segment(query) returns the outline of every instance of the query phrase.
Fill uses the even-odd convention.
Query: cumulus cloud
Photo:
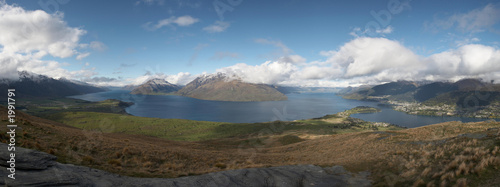
[[[204,31],[211,33],[216,33],[225,31],[228,27],[229,29],[230,23],[228,22],[221,21],[217,21],[213,24],[203,28]]]
[[[398,42],[384,38],[357,38],[347,43],[337,51],[331,51],[330,54],[334,54],[326,61],[332,64],[336,68],[344,69],[343,77],[348,78],[362,75],[375,74],[383,71],[409,69],[414,70],[414,66],[418,64],[418,56],[408,49],[403,46]]]
[[[449,50],[441,53],[435,54],[426,59],[428,65],[426,71],[422,72],[428,79],[441,79],[456,80],[464,77],[478,77],[488,79],[492,77],[500,77],[500,50],[492,47],[476,44],[469,44],[456,49]]]
[[[197,22],[199,22],[199,19],[191,17],[192,16],[186,15],[184,16],[177,17],[173,16],[171,17],[166,19],[160,20],[155,24],[152,23],[154,22],[149,22],[143,25],[143,26],[145,29],[153,31],[161,28],[166,26],[170,26],[173,24],[175,24],[182,27],[189,26]]]
[[[352,83],[360,82],[365,83],[376,83],[400,80],[455,80],[466,77],[482,77],[486,78],[498,76],[500,73],[500,51],[493,47],[475,44],[469,44],[443,52],[434,54],[427,57],[417,55],[412,51],[398,42],[383,38],[357,38],[343,45],[339,50],[322,52],[322,55],[330,57],[325,61],[321,63],[323,68],[309,67],[304,68],[300,73],[302,78],[325,79],[339,79],[346,80]],[[321,73],[324,71],[332,72],[330,74]]]
[[[284,63],[276,61],[272,62],[273,61],[268,61],[262,64],[253,66],[243,63],[239,63],[232,66],[222,68],[215,70],[218,72],[226,73],[226,74],[239,76],[243,81],[252,83],[261,84],[278,84],[289,79],[290,77],[298,68],[294,65],[290,63]]]
[[[300,86],[340,86],[366,84],[375,84],[400,80],[430,80],[434,81],[447,80],[455,81],[467,77],[482,78],[486,80],[500,80],[500,50],[494,47],[476,44],[468,44],[457,48],[427,56],[418,55],[397,41],[381,38],[374,38],[360,37],[347,42],[337,50],[323,51],[319,53],[327,58],[323,61],[305,62],[299,65],[294,63],[281,61],[268,61],[259,65],[250,65],[242,63],[220,69],[216,71],[240,76],[243,81],[254,83],[289,85]]]
[[[3,47],[3,52],[16,53],[29,53],[41,51],[45,52],[53,56],[64,58],[72,56],[76,53],[75,48],[78,47],[79,38],[87,32],[80,28],[69,27],[63,19],[64,15],[61,13],[49,14],[41,10],[29,11],[17,6],[9,5],[4,2],[0,2],[0,32],[2,33],[0,36],[0,43]]]
[[[436,32],[443,29],[445,30],[447,29],[454,28],[460,31],[465,32],[480,32],[490,28],[500,22],[500,4],[489,4],[482,8],[475,9],[469,12],[460,14],[454,14],[448,17],[444,18],[436,18],[433,22],[429,22],[423,23],[426,29]]]
[[[65,77],[69,79],[74,78],[89,77],[96,74],[92,68],[86,68],[75,71],[68,71],[62,67],[69,65],[67,64],[54,61],[41,60],[44,56],[49,55],[54,57],[65,58],[76,55],[79,60],[89,55],[88,53],[82,53],[76,50],[83,46],[79,43],[80,37],[87,32],[81,28],[69,27],[63,19],[64,15],[61,13],[49,14],[41,10],[26,10],[18,6],[6,4],[4,1],[0,1],[0,41],[1,48],[0,54],[0,76],[3,78],[17,79],[17,71],[26,71],[49,76],[55,78]]]

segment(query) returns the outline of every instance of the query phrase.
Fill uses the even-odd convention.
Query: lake
[[[350,115],[353,117],[362,119],[366,121],[379,122],[385,122],[411,128],[449,121],[456,121],[469,122],[484,121],[489,119],[424,116],[411,115],[393,110],[389,107],[379,106],[377,102],[361,101],[344,99],[333,93],[314,93],[288,94],[288,100],[284,101],[248,102],[209,101],[174,95],[131,95],[127,90],[114,90],[110,91],[74,96],[69,97],[90,101],[101,101],[107,99],[116,99],[136,103],[125,110],[135,116],[162,118],[174,118],[207,121],[242,123],[249,123],[275,121],[275,120],[288,121],[321,117],[328,114],[333,114],[359,106],[368,106],[380,108],[383,111],[376,113]]]

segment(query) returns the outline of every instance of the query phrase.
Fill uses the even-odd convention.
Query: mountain
[[[18,80],[4,79],[0,80],[0,90],[6,90],[10,88],[16,88],[16,97],[26,98],[27,97],[61,97],[91,93],[98,92],[106,91],[106,89],[90,85],[86,83],[75,81],[70,80],[62,78],[60,79],[55,79],[42,75],[35,74],[24,71],[18,72],[19,78]]]
[[[393,82],[375,86],[371,88],[374,91],[368,94],[371,96],[375,96],[394,95],[403,94],[409,92],[414,91],[418,88],[417,87],[416,83],[408,81],[396,81],[398,82]]]
[[[464,91],[472,91],[483,88],[484,87],[488,85],[490,83],[485,83],[483,82],[479,79],[463,79],[454,83],[454,87],[455,85],[459,90]]]
[[[463,79],[454,83],[448,82],[433,82],[422,85],[413,82],[405,81],[392,82],[371,87],[352,88],[352,87],[347,88],[338,93],[340,95],[347,99],[374,100],[385,101],[387,100],[409,102],[424,102],[428,104],[450,104],[458,106],[462,106],[466,102],[471,99],[477,98],[477,101],[473,99],[473,102],[480,106],[486,106],[496,101],[499,101],[500,89],[500,85],[491,83],[483,82],[478,79]]]
[[[216,73],[218,74],[203,75],[192,81],[176,93],[180,95],[200,99],[207,100],[230,101],[265,101],[286,100],[288,96],[286,96],[275,88],[264,84],[255,84],[243,82],[237,76],[231,76],[221,73]]]
[[[416,101],[422,102],[426,101],[437,96],[448,92],[455,91],[459,89],[459,87],[457,84],[444,82],[435,82],[433,83],[427,84],[420,87],[418,89],[414,96]]]
[[[155,78],[157,79],[152,79],[135,88],[131,91],[131,94],[149,95],[164,94],[172,93],[178,91],[180,88],[180,86],[173,84],[172,84],[168,82],[163,79],[161,79]]]

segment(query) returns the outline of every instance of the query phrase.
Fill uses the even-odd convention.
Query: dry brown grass
[[[487,122],[477,123],[461,123],[453,122],[405,130],[389,132],[391,135],[368,132],[351,133],[304,138],[308,135],[301,135],[305,141],[284,145],[275,142],[280,137],[261,137],[266,144],[248,143],[249,139],[257,137],[220,139],[200,142],[180,142],[145,136],[114,133],[105,133],[86,131],[51,121],[18,113],[17,118],[22,129],[18,140],[21,146],[55,154],[60,162],[88,166],[130,176],[149,177],[175,177],[242,168],[303,164],[312,164],[324,166],[342,165],[351,171],[371,171],[375,186],[463,186],[485,176],[484,172],[500,168],[500,139],[495,132],[487,129],[500,127],[500,123]],[[479,140],[456,136],[465,133],[484,133],[489,135]],[[3,116],[0,128],[5,128],[6,120]],[[5,135],[0,135],[0,139],[4,142],[7,140]],[[248,142],[241,146],[244,141]]]

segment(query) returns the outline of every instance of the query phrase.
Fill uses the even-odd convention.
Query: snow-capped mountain
[[[152,79],[148,81],[135,88],[131,91],[131,94],[140,94],[144,95],[153,94],[165,94],[178,91],[180,88],[180,86],[173,84],[170,83],[163,79]]]
[[[260,101],[281,100],[285,100],[288,98],[283,94],[271,86],[263,84],[255,84],[243,82],[237,75],[229,75],[222,73],[214,73],[216,74],[201,75],[192,81],[176,93],[183,96],[184,96],[207,100],[232,101]]]

